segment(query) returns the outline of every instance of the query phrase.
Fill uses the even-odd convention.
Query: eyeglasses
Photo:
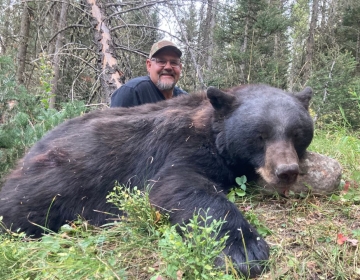
[[[180,67],[181,63],[181,61],[179,60],[167,60],[159,58],[152,58],[151,61],[155,61],[158,66],[161,67],[165,67],[169,61],[171,67],[176,68]]]

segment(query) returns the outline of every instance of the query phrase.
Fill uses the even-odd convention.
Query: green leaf
[[[238,196],[242,197],[246,195],[246,194],[245,190],[241,189],[236,189],[238,190],[235,190],[237,196]]]
[[[360,238],[360,228],[358,229],[356,229],[352,231],[353,236],[359,238]]]
[[[244,175],[240,177],[236,177],[235,182],[236,180],[236,183],[240,186],[246,183],[247,181],[247,179],[245,175]]]
[[[235,193],[233,190],[229,192],[227,196],[228,200],[231,202],[235,202]]]

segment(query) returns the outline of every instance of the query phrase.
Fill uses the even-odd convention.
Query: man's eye
[[[176,66],[180,65],[180,62],[176,61],[170,61],[171,66]]]

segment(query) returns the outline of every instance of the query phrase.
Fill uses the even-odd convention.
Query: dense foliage
[[[103,33],[96,33],[91,6],[92,0],[67,0],[62,2],[42,1],[10,2],[6,0],[0,0],[0,53],[16,59],[15,80],[25,87],[28,93],[36,95],[45,76],[48,87],[46,93],[50,99],[50,107],[60,107],[63,102],[81,100],[88,104],[107,103],[110,95],[111,81],[106,79],[107,70],[103,68],[105,52],[111,54],[118,63],[111,71],[119,71],[121,83],[140,75],[146,75],[145,61],[152,43],[161,38],[171,39],[179,44],[183,51],[183,74],[179,84],[187,91],[192,92],[212,85],[223,88],[246,83],[266,83],[292,91],[300,90],[307,85],[315,89],[313,108],[316,121],[328,122],[344,113],[351,126],[360,126],[356,105],[350,93],[359,92],[360,46],[359,2],[355,0],[309,0],[287,1],[241,0],[127,1],[98,0],[94,2],[108,30],[110,49],[103,53],[98,43]]]
[[[0,178],[13,166],[15,162],[25,151],[28,148],[43,136],[50,129],[67,119],[77,116],[86,111],[83,101],[77,101],[61,104],[58,109],[51,109],[46,106],[47,103],[44,94],[34,95],[28,93],[24,86],[18,85],[15,78],[14,66],[10,57],[0,56],[0,105],[1,109],[0,136]]]

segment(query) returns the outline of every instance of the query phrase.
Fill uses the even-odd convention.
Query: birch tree
[[[108,102],[111,93],[116,89],[121,86],[121,81],[122,72],[118,69],[117,60],[114,54],[113,49],[113,45],[111,36],[109,28],[104,20],[105,16],[105,12],[102,8],[101,3],[94,0],[87,0],[91,7],[91,13],[95,21],[95,40],[96,44],[97,52],[99,56],[98,62],[100,72],[99,75],[101,87],[101,102]]]

